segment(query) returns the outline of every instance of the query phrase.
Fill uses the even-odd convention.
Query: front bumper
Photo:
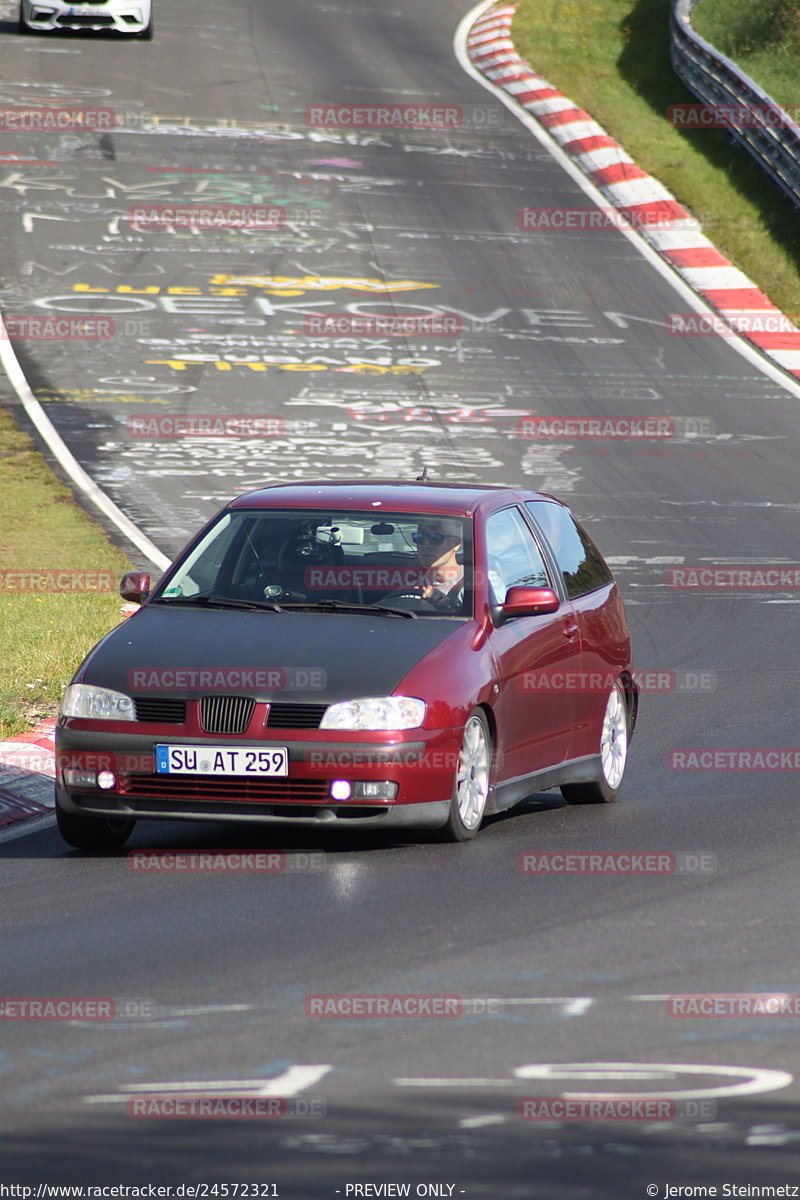
[[[144,735],[75,728],[89,723],[75,721],[62,726],[56,731],[57,802],[65,811],[89,815],[174,820],[286,821],[315,824],[344,823],[369,826],[438,827],[447,821],[460,744],[460,730],[434,731],[412,730],[391,740],[357,740],[332,731],[328,739],[320,735],[263,740],[179,736],[175,732]],[[166,743],[203,746],[211,744],[258,750],[284,745],[288,750],[289,774],[286,778],[203,775],[160,775],[155,772],[155,745]],[[335,800],[330,792],[333,780],[352,784],[381,782],[396,785],[394,798]],[[113,775],[112,786],[78,785],[65,779],[64,770]]]
[[[104,794],[89,796],[83,793],[67,792],[56,786],[57,805],[68,812],[90,816],[123,817],[134,819],[186,820],[191,821],[205,820],[309,826],[317,826],[335,824],[361,827],[440,829],[447,821],[450,809],[450,800],[400,805],[334,804],[318,806],[314,808],[298,805],[237,804],[229,802],[222,805],[211,802],[182,804],[178,802],[139,798],[134,801],[122,797]]]

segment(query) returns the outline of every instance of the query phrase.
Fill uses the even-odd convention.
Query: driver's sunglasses
[[[443,534],[428,534],[420,532],[415,532],[411,535],[413,543],[420,544],[426,541],[435,546],[441,545],[446,539],[447,535]]]

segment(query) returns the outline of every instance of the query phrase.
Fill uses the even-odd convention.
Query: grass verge
[[[776,305],[789,314],[800,314],[800,224],[793,206],[724,130],[681,130],[670,125],[665,114],[669,105],[696,102],[672,70],[669,57],[668,0],[582,0],[523,0],[516,12],[511,32],[518,50],[534,69],[585,109],[621,143],[639,166],[653,174],[701,221],[706,234],[722,252],[754,280]]]
[[[4,574],[0,589],[0,740],[25,731],[37,720],[56,713],[63,688],[92,644],[120,621],[120,596],[111,592],[39,593],[24,592]],[[74,500],[69,489],[58,482],[28,436],[17,428],[9,412],[0,406],[0,572],[53,570],[108,571],[116,578],[130,567],[123,553],[114,547]]]
[[[761,0],[758,4],[751,0],[702,0],[693,11],[692,22],[695,31],[718,50],[729,57],[780,105],[791,110],[795,121],[798,108],[798,75],[800,71],[800,8],[796,0]]]

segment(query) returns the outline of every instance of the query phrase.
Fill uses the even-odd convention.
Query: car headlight
[[[398,696],[394,697],[360,699],[331,705],[324,714],[320,729],[358,730],[398,730],[418,727],[423,723],[426,711],[426,704],[420,699]]]
[[[66,687],[61,706],[62,716],[90,719],[105,719],[123,721],[136,721],[136,716],[132,699],[125,694],[106,688],[83,684],[74,684]]]

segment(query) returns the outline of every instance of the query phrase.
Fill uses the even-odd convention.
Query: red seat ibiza
[[[628,626],[618,587],[595,545],[565,505],[548,495],[504,487],[359,481],[274,485],[235,498],[204,527],[152,590],[148,575],[131,573],[122,580],[121,593],[142,606],[89,653],[66,690],[57,729],[57,817],[62,836],[73,846],[99,849],[122,845],[138,819],[259,821],[437,829],[459,842],[474,837],[484,818],[554,786],[571,802],[612,801],[620,789],[637,708]]]

